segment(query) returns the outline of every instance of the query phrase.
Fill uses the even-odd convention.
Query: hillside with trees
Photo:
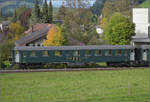
[[[146,1],[142,3],[139,7],[148,8],[150,8],[150,0],[144,0]]]
[[[35,1],[33,0],[0,0],[0,9],[2,12],[4,16],[11,16],[14,10],[19,7],[23,5],[26,7],[31,8],[34,6]],[[39,0],[39,4],[42,5],[42,0]]]

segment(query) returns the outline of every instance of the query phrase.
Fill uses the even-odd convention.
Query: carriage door
[[[19,51],[15,51],[15,62],[18,63],[19,63],[20,58]]]
[[[143,61],[147,61],[147,52],[144,48],[143,53]]]
[[[141,59],[141,55],[142,57],[141,53],[141,49],[139,48],[135,48],[135,59],[136,61],[140,61]]]
[[[133,61],[135,60],[135,55],[134,50],[130,50],[130,60]]]

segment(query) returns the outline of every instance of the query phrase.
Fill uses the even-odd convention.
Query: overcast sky
[[[52,0],[53,6],[56,7],[60,7],[63,3],[64,1],[64,4],[66,0]],[[93,6],[93,3],[97,0],[89,0],[91,6],[92,4]],[[49,2],[51,0],[46,0]]]

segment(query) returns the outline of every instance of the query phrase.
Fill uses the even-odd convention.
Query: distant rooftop
[[[0,24],[3,24],[1,25],[6,26],[10,24],[10,21],[4,21],[0,22]]]
[[[17,46],[25,46],[27,44],[40,38],[47,35],[47,33],[51,28],[55,26],[54,24],[35,24],[37,25],[33,26],[33,31],[31,27],[28,31],[24,32],[28,35],[16,41],[15,44]]]
[[[32,33],[37,32],[43,29],[49,27],[47,28],[51,27],[52,24],[37,24],[33,26],[33,29],[32,27],[26,31],[25,30],[25,34],[34,34]]]

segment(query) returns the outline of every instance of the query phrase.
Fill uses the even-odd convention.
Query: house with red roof
[[[15,42],[15,46],[42,46],[43,40],[47,39],[46,38],[46,36],[48,32],[51,28],[55,26],[55,24],[37,24],[35,25],[29,29],[30,30],[25,31],[26,36],[20,39]]]
[[[48,31],[50,31],[52,27],[55,27],[56,26],[55,22],[54,24],[37,24],[33,26],[29,29],[26,31],[25,32],[26,36],[20,39],[15,42],[15,46],[43,46],[43,42],[46,38]],[[69,45],[85,45],[85,44],[75,39],[68,37],[67,37]],[[60,24],[60,21],[59,22]]]

